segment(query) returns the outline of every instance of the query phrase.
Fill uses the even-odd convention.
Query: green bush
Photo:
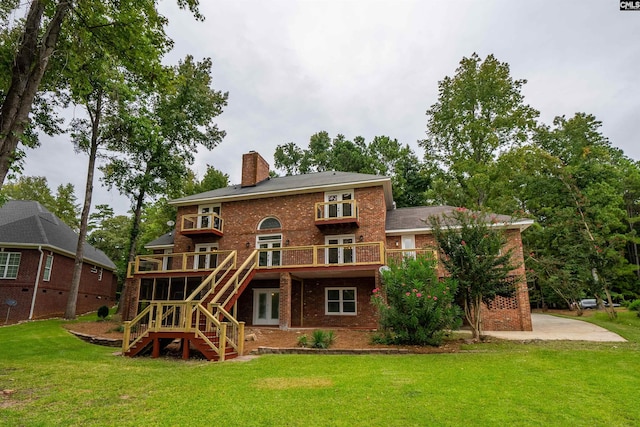
[[[448,331],[459,328],[461,321],[461,310],[454,302],[456,283],[450,279],[438,280],[435,260],[423,257],[416,258],[406,258],[399,264],[392,263],[382,274],[383,287],[373,289],[372,302],[377,308],[380,316],[380,326],[384,334],[376,338],[377,342],[390,344],[439,345]]]
[[[308,345],[308,338],[306,334],[302,334],[304,335],[299,336],[297,340],[297,345],[300,347],[307,347]]]
[[[640,311],[640,298],[629,303],[627,307],[629,311]],[[640,312],[639,315],[640,317]]]
[[[335,340],[335,336],[333,331],[327,332],[320,330],[313,331],[310,341],[306,334],[299,336],[297,342],[298,346],[303,347],[307,347],[321,349],[327,349],[332,345]]]
[[[97,317],[103,320],[109,315],[109,309],[106,305],[102,305],[97,311]]]

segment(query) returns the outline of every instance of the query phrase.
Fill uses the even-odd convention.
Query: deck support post
[[[190,356],[189,339],[187,338],[183,338],[182,341],[182,359],[184,360],[188,360]]]
[[[152,358],[158,358],[160,355],[160,343],[159,338],[155,337],[157,338],[153,338],[153,345],[152,354]]]

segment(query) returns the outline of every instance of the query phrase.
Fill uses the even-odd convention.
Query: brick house
[[[357,173],[325,172],[274,178],[269,178],[269,165],[257,152],[243,154],[242,184],[194,195],[170,201],[178,210],[175,230],[146,245],[154,254],[140,257],[130,267],[126,298],[129,309],[122,314],[130,319],[138,314],[125,341],[141,340],[147,333],[135,324],[155,324],[158,331],[175,329],[177,312],[198,312],[200,323],[223,319],[235,333],[240,324],[276,326],[282,328],[377,328],[376,309],[369,303],[372,290],[380,284],[379,268],[391,257],[399,257],[435,249],[426,218],[447,213],[453,207],[427,207],[394,209],[390,178]],[[524,270],[521,266],[513,275],[519,279],[515,298],[496,301],[494,306],[486,308],[484,327],[488,330],[531,330],[531,322]],[[517,253],[518,261],[523,261],[520,234],[532,221],[512,222],[510,217],[499,216]],[[183,319],[180,328],[197,329],[194,313],[191,322]],[[157,355],[161,343],[157,339],[153,348]],[[183,300],[189,303],[180,307],[172,302]],[[229,342],[236,352],[241,344]]]
[[[62,316],[65,310],[73,274],[78,235],[68,226],[36,201],[9,201],[0,207],[0,319],[5,323],[13,323],[24,320]],[[77,303],[77,313],[84,313],[97,310],[102,305],[115,305],[116,287],[115,264],[102,252],[85,243],[84,252],[84,261]]]

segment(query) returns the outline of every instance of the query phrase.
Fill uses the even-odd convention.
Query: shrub
[[[392,263],[382,274],[383,287],[373,290],[372,302],[378,309],[383,335],[376,338],[377,341],[389,344],[440,345],[448,330],[460,328],[461,320],[461,312],[459,307],[453,303],[456,290],[456,283],[448,278],[441,281],[437,277],[435,260],[423,257],[416,258],[406,258],[399,264]]]
[[[321,330],[315,330],[312,335],[310,347],[312,348],[327,349],[332,345],[335,340],[334,332],[330,331],[326,332]]]
[[[105,320],[109,313],[109,308],[105,305],[102,306],[98,308],[97,315],[99,319]]]
[[[312,333],[311,340],[306,335],[302,335],[297,339],[298,346],[322,349],[327,349],[332,345],[335,340],[335,336],[333,331],[326,332],[321,330],[316,330]]]
[[[300,347],[307,347],[308,345],[308,338],[306,334],[302,334],[304,335],[299,336],[297,340],[297,345]]]
[[[628,304],[627,308],[631,311],[640,311],[640,299],[636,299]],[[640,317],[640,312],[639,315]]]

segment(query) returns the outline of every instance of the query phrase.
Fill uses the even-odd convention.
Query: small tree
[[[456,329],[460,326],[460,310],[453,302],[456,289],[456,282],[450,279],[439,281],[436,272],[435,260],[420,256],[416,259],[407,256],[401,263],[391,263],[388,270],[382,272],[383,287],[374,289],[372,298],[372,302],[378,309],[380,316],[380,325],[384,333],[382,339],[385,343],[396,344],[440,345],[447,330]]]
[[[471,327],[474,339],[479,339],[482,331],[481,307],[483,303],[489,304],[498,296],[511,297],[516,289],[510,276],[515,267],[511,262],[512,250],[505,247],[506,237],[502,230],[490,226],[497,221],[490,216],[459,208],[449,216],[433,217],[429,219],[433,229],[435,238],[438,244],[443,264],[451,276],[458,284],[458,291],[462,297],[465,317]]]

